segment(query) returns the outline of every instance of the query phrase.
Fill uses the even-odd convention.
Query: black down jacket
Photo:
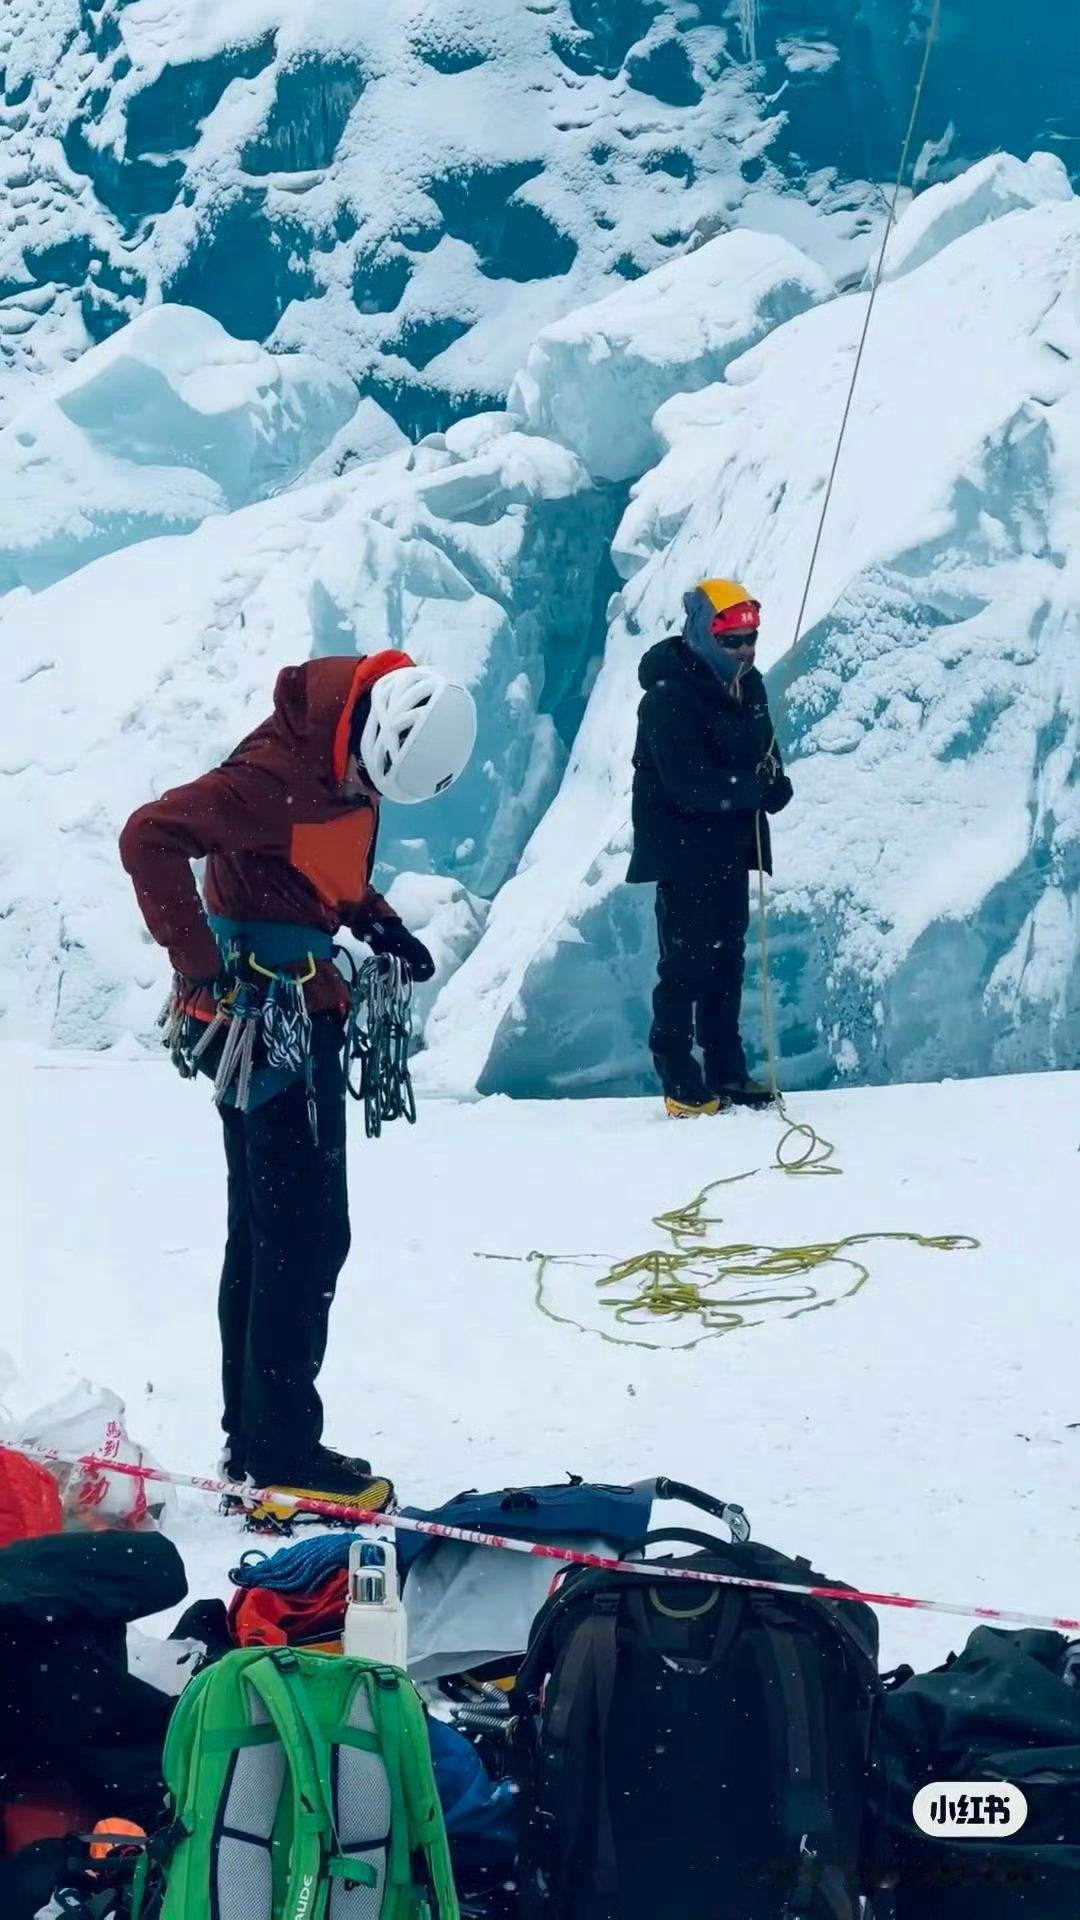
[[[633,852],[627,880],[689,886],[722,868],[758,866],[754,819],[759,814],[763,865],[771,873],[771,842],[766,814],[781,811],[793,794],[775,745],[764,680],[754,667],[741,680],[741,699],[735,700],[677,635],[655,645],[642,658],[638,674],[644,693],[640,704],[633,779]]]

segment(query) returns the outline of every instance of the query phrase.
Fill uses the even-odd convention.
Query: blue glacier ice
[[[108,341],[91,350],[28,402],[0,433],[0,593],[20,584],[38,590],[107,552],[162,533],[193,528],[209,514],[225,512],[280,491],[300,476],[356,413],[357,391],[347,376],[307,355],[272,355],[253,342],[237,341],[199,310],[166,305],[149,309]]]
[[[929,16],[929,0],[569,0],[413,0],[406,13],[339,0],[11,0],[0,19],[0,839],[3,1032],[100,1045],[150,1029],[162,978],[114,859],[115,830],[130,805],[220,757],[264,711],[276,667],[313,654],[399,643],[469,680],[481,702],[481,751],[449,803],[386,818],[378,874],[437,952],[418,1073],[429,1087],[534,1093],[643,1090],[651,1083],[643,1041],[654,949],[648,896],[623,886],[637,658],[675,619],[688,575],[746,571],[766,604],[766,661],[799,800],[780,823],[769,929],[784,1078],[791,1086],[1064,1064],[1079,1058],[1077,963],[1077,206],[1080,45],[1057,0],[945,0],[901,210],[804,631],[793,654],[795,615]],[[745,1017],[758,1040],[757,960],[751,950]]]

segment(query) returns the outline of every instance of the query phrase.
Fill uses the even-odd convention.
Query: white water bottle
[[[355,1541],[350,1551],[349,1564],[348,1604],[345,1618],[343,1650],[346,1657],[357,1657],[405,1670],[407,1654],[407,1618],[399,1592],[395,1548],[390,1541],[365,1541]]]

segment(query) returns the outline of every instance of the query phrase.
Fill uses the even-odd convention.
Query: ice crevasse
[[[651,424],[667,451],[635,486],[612,547],[623,585],[611,604],[606,655],[557,798],[532,836],[517,874],[495,900],[483,938],[435,1003],[421,1072],[428,1086],[545,1093],[642,1090],[649,1084],[645,1037],[654,948],[649,891],[624,887],[637,663],[644,646],[675,624],[685,582],[714,571],[751,579],[766,608],[762,655],[798,800],[776,823],[776,879],[769,891],[770,960],[784,1082],[791,1087],[1075,1064],[1080,1054],[1080,793],[1080,210],[1058,161],[1037,155],[1027,167],[1001,155],[917,200],[895,234],[798,649],[788,651],[868,294],[816,302],[727,366],[720,381],[665,402]],[[751,942],[745,1024],[760,1043],[759,977]],[[580,327],[579,377],[584,394],[595,335]]]

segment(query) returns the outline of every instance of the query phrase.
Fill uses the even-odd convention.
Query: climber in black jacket
[[[772,872],[768,814],[779,812],[793,796],[774,738],[764,681],[753,665],[761,607],[738,582],[709,579],[684,596],[686,623],[682,634],[661,641],[643,656],[638,674],[643,688],[634,758],[633,805],[634,846],[627,880],[655,883],[660,957],[649,1044],[670,1113],[677,1117],[714,1113],[735,1104],[767,1105],[771,1090],[749,1077],[739,1026],[749,902],[749,872],[758,867],[758,844],[765,872]],[[704,1072],[694,1052],[695,1038],[702,1055]]]

